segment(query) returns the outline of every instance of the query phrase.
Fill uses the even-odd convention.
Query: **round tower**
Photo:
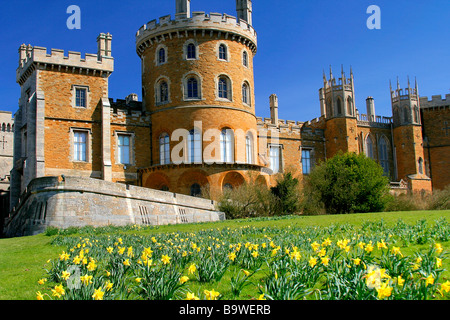
[[[211,188],[208,192],[218,194],[224,185],[234,187],[245,180],[244,171],[257,170],[253,166],[256,162],[256,143],[257,139],[254,94],[253,60],[257,49],[257,35],[251,24],[251,1],[239,1],[236,6],[240,19],[226,14],[190,12],[190,0],[177,0],[175,20],[169,15],[150,22],[139,29],[136,36],[137,52],[142,62],[142,84],[143,104],[146,111],[150,113],[152,126],[151,132],[152,146],[151,151],[152,167],[142,171],[142,184],[147,187],[194,195],[199,192],[199,188]],[[249,136],[253,143],[248,147]]]

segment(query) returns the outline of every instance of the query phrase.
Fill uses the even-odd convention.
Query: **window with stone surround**
[[[244,50],[242,55],[243,61],[243,65],[244,67],[248,67],[248,55],[247,51]]]
[[[201,134],[198,130],[194,129],[190,131],[188,139],[188,159],[189,163],[196,164],[202,163],[202,139]]]
[[[155,56],[155,65],[158,66],[162,65],[168,62],[168,48],[164,44],[160,44],[156,49]]]
[[[155,102],[156,106],[166,104],[170,102],[170,82],[168,78],[164,77],[161,77],[156,81],[155,86]]]
[[[228,128],[223,128],[221,134],[220,139],[221,161],[223,163],[233,163],[234,161],[234,135],[232,130]]]
[[[72,103],[73,107],[78,108],[87,108],[89,105],[89,95],[90,89],[89,91],[89,86],[79,85],[72,85]]]
[[[389,143],[386,137],[382,136],[379,140],[379,158],[380,164],[383,169],[383,172],[385,176],[389,176],[390,171],[388,153],[389,147],[388,149]]]
[[[217,84],[217,96],[218,100],[223,100],[232,101],[232,85],[231,81],[229,77],[224,75],[222,75],[218,77]]]
[[[249,164],[253,164],[254,162],[254,154],[253,156],[254,148],[254,141],[253,136],[251,132],[248,132],[246,136],[246,163]]]
[[[242,102],[245,104],[249,106],[251,105],[251,101],[250,97],[251,97],[250,89],[250,85],[245,81],[242,86]]]
[[[195,40],[191,39],[188,39],[183,46],[184,59],[189,60],[197,60],[199,56],[198,51],[198,45]]]
[[[307,149],[303,148],[302,151],[302,164],[303,174],[305,175],[309,175],[313,166],[313,160],[312,153],[313,153],[312,149]]]
[[[117,142],[117,151],[118,149],[116,160],[118,164],[127,165],[132,165],[133,163],[133,149],[134,135],[133,133],[123,132],[116,132]]]
[[[219,47],[219,59],[222,60],[228,61],[228,49],[226,45],[225,44],[221,44]]]
[[[184,100],[200,100],[202,97],[201,82],[201,78],[195,73],[190,73],[184,77],[183,80],[183,94]]]
[[[169,134],[165,133],[164,133],[160,135],[159,143],[160,149],[160,164],[163,165],[170,164],[170,138]]]
[[[273,172],[273,175],[277,173],[282,172],[282,146],[280,145],[269,145],[270,166],[270,168]]]
[[[90,162],[89,155],[89,141],[90,131],[85,129],[72,129],[73,141],[73,161],[76,162]]]
[[[373,147],[374,145],[372,137],[369,134],[366,138],[366,156],[372,159],[374,159],[374,149]]]

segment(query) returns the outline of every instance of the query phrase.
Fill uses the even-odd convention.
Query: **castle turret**
[[[321,105],[321,112],[326,120],[326,129],[327,157],[333,157],[339,150],[353,152],[358,152],[357,133],[355,129],[357,124],[356,114],[354,86],[354,78],[352,69],[350,69],[350,77],[346,76],[342,66],[341,71],[341,77],[336,79],[330,65],[330,74],[328,80],[324,72],[324,86],[319,90],[319,94]]]
[[[142,63],[142,77],[143,101],[145,110],[151,114],[152,136],[151,165],[160,168],[158,175],[149,173],[144,174],[142,183],[145,187],[164,189],[185,194],[198,195],[200,187],[209,185],[212,196],[219,193],[225,185],[235,187],[245,178],[240,174],[231,175],[231,180],[224,176],[231,166],[253,163],[254,156],[248,157],[256,154],[257,128],[255,112],[253,60],[257,50],[257,35],[251,24],[251,1],[238,1],[237,6],[239,18],[224,14],[197,12],[189,13],[189,1],[180,1],[176,0],[177,13],[174,20],[170,15],[151,21],[138,30],[136,37],[136,49]],[[202,171],[197,167],[208,164],[208,172]],[[214,132],[219,132],[214,137],[208,136]]]
[[[278,119],[279,121],[278,112],[278,98],[276,94],[272,94],[269,99],[270,101],[270,109],[271,119],[271,123],[275,125],[278,125]]]
[[[393,125],[394,149],[396,154],[397,164],[397,176],[398,180],[402,179],[409,182],[410,187],[413,191],[424,190],[431,191],[431,180],[425,174],[425,169],[422,130],[420,115],[420,102],[417,81],[414,88],[411,87],[409,79],[407,88],[402,89],[397,78],[397,87],[394,91],[390,84],[391,100],[393,115]]]
[[[243,20],[247,22],[251,25],[252,25],[252,0],[236,0],[237,16],[238,18]]]
[[[190,18],[191,16],[190,1],[192,0],[176,0],[176,17],[183,18]]]
[[[370,96],[366,99],[366,103],[367,115],[368,121],[374,122],[375,120],[376,115],[375,112],[375,105],[374,98]]]

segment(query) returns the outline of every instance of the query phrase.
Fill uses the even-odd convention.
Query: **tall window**
[[[189,163],[201,163],[202,161],[202,141],[200,132],[196,130],[191,130],[189,136],[188,142],[189,146]]]
[[[89,134],[85,131],[74,131],[74,161],[78,161],[87,162],[87,134]]]
[[[118,149],[119,163],[122,164],[130,164],[130,142],[131,140],[130,135],[120,134],[118,136]]]
[[[246,67],[248,67],[248,54],[245,50],[243,53],[243,65]]]
[[[158,52],[158,60],[159,64],[162,64],[166,62],[166,52],[164,48],[161,48]]]
[[[270,168],[273,172],[275,174],[281,171],[281,168],[280,164],[281,164],[280,160],[281,150],[279,146],[271,146],[270,149]]]
[[[388,146],[387,142],[385,138],[381,138],[379,144],[379,157],[380,165],[382,166],[384,175],[388,176],[390,171],[389,167],[388,152]]]
[[[353,110],[352,99],[349,97],[348,96],[347,103],[347,111],[348,115],[352,115],[353,114]]]
[[[85,88],[76,88],[76,97],[75,106],[78,107],[86,108],[87,103],[86,105],[87,89]]]
[[[219,98],[227,99],[231,98],[229,96],[229,91],[228,93],[229,88],[228,79],[225,77],[220,77],[219,79],[218,88]]]
[[[369,135],[366,139],[366,156],[372,159],[374,159],[373,146],[373,142],[371,136]]]
[[[190,98],[199,98],[198,82],[196,78],[190,78],[187,83],[187,97]]]
[[[168,134],[166,133],[165,133],[160,136],[160,143],[159,141],[160,147],[160,164],[162,165],[169,164],[170,162],[170,138]]]
[[[247,164],[252,164],[254,163],[253,158],[253,137],[251,133],[248,133],[246,136],[246,160]]]
[[[246,83],[245,82],[242,86],[242,97],[243,103],[248,104],[250,104],[250,94],[249,85]]]
[[[196,59],[196,47],[193,43],[189,43],[191,44],[188,44],[187,49],[187,59]]]
[[[169,90],[168,85],[166,81],[162,81],[160,84],[159,88],[159,92],[160,96],[159,102],[163,103],[164,102],[168,102],[169,96]]]
[[[219,59],[222,60],[227,60],[228,55],[227,53],[227,49],[226,45],[222,44],[219,47]]]
[[[221,162],[226,163],[232,163],[233,161],[233,147],[234,143],[233,134],[231,129],[223,129],[221,135],[220,143],[221,155]]]
[[[342,114],[342,102],[340,98],[337,98],[337,114],[340,115]]]
[[[421,158],[419,158],[418,163],[419,174],[423,174],[424,173],[423,166],[423,159]]]
[[[311,153],[312,151],[307,149],[303,149],[302,152],[302,160],[303,174],[310,174],[311,172]]]

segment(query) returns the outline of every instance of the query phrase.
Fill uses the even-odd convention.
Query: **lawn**
[[[353,298],[372,299],[380,297],[378,290],[367,288],[368,271],[363,264],[383,266],[390,274],[389,283],[393,293],[385,298],[420,299],[449,299],[449,294],[440,295],[436,293],[450,277],[450,262],[447,256],[450,246],[449,210],[320,216],[295,216],[238,220],[210,223],[146,227],[73,229],[63,232],[67,235],[44,235],[0,240],[0,300],[35,300],[38,291],[45,295],[45,299],[56,298],[51,291],[56,285],[68,283],[60,277],[74,262],[74,258],[86,257],[86,263],[78,263],[82,275],[92,275],[92,280],[76,290],[65,287],[66,293],[62,298],[91,298],[96,289],[103,293],[105,299],[153,299],[156,295],[178,299],[195,296],[204,299],[218,291],[222,299],[256,299],[260,297],[279,299],[301,298],[316,299],[336,299],[351,298],[352,292],[359,292]],[[397,283],[399,274],[412,277],[401,288]],[[434,247],[438,242],[444,250],[438,254]],[[353,266],[351,262],[360,257],[363,263]],[[437,257],[442,259],[442,267],[435,266]],[[107,290],[108,280],[115,285],[112,290]],[[371,252],[365,249],[370,242],[374,247]],[[38,279],[49,279],[45,284],[38,284]],[[189,280],[182,284],[178,281],[182,276]],[[395,246],[401,254],[392,253]],[[63,251],[68,254],[66,258],[60,256]],[[328,238],[332,243],[327,245],[324,240]],[[380,278],[387,286],[388,280]],[[346,286],[338,287],[345,282],[349,282]],[[423,260],[415,264],[418,257]],[[346,238],[348,243],[341,244]],[[148,255],[142,254],[147,249]]]

